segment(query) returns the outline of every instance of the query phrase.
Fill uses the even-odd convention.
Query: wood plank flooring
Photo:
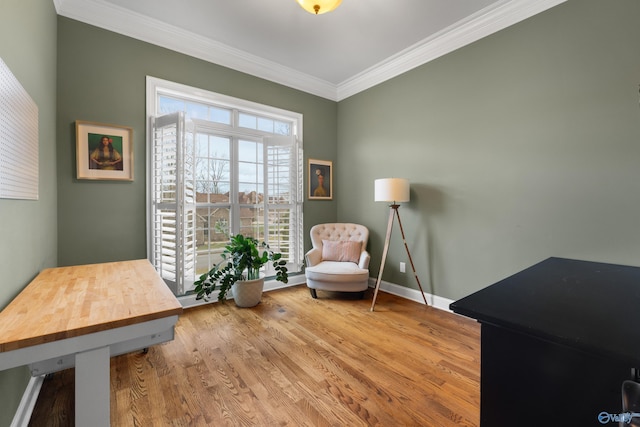
[[[248,309],[238,308],[231,302],[186,309],[177,323],[175,340],[150,348],[148,354],[136,353],[111,358],[111,425],[116,426],[471,426],[479,426],[480,388],[480,327],[475,321],[381,292],[376,303],[376,312],[370,312],[371,291],[361,300],[342,294],[318,292],[319,299],[312,299],[305,285],[265,293],[259,306]],[[54,374],[44,382],[30,426],[72,426],[74,417],[74,388],[73,369]]]

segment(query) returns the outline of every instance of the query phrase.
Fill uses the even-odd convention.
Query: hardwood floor
[[[305,285],[265,293],[259,306],[248,309],[237,308],[232,301],[184,310],[177,324],[175,340],[149,349],[148,354],[136,353],[111,358],[111,424],[115,426],[451,426],[479,426],[480,327],[475,321],[381,292],[376,303],[376,312],[370,312],[371,292],[362,301],[344,295],[318,292],[319,299],[312,299]],[[72,369],[54,374],[45,380],[29,426],[73,426],[74,379]]]

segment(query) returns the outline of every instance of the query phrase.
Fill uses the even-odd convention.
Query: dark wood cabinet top
[[[636,267],[559,258],[549,258],[451,304],[450,308],[456,313],[476,319],[480,322],[502,327],[606,357],[611,357],[640,368],[640,268]]]

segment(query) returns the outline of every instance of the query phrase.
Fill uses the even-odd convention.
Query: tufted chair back
[[[369,229],[362,225],[351,223],[328,223],[326,224],[319,224],[312,227],[310,231],[310,235],[313,247],[316,248],[322,249],[323,244],[323,240],[338,241],[360,241],[362,244],[362,252],[366,250],[369,234]]]

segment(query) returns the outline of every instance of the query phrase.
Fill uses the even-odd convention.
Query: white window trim
[[[187,97],[194,102],[210,103],[213,98],[216,105],[236,110],[232,116],[232,120],[236,120],[237,110],[241,110],[258,115],[258,116],[268,114],[270,118],[293,123],[291,132],[301,151],[303,147],[302,134],[303,115],[298,113],[271,106],[237,98],[150,76],[146,76],[146,107],[147,163],[146,210],[147,258],[151,260],[152,244],[150,237],[152,233],[152,225],[149,219],[152,209],[151,203],[152,169],[151,161],[153,145],[151,141],[153,137],[152,119],[157,111],[157,92],[178,97]],[[303,166],[301,160],[298,166],[299,183],[297,199],[302,203],[304,199],[303,178]],[[302,210],[300,210],[297,238],[302,248],[303,242],[303,225]],[[264,134],[258,131],[253,132],[249,129],[243,129],[243,135],[254,134],[259,138],[264,138]],[[229,126],[222,124],[213,124],[225,129],[225,133],[234,133]],[[302,253],[300,259],[300,268],[302,265]]]

